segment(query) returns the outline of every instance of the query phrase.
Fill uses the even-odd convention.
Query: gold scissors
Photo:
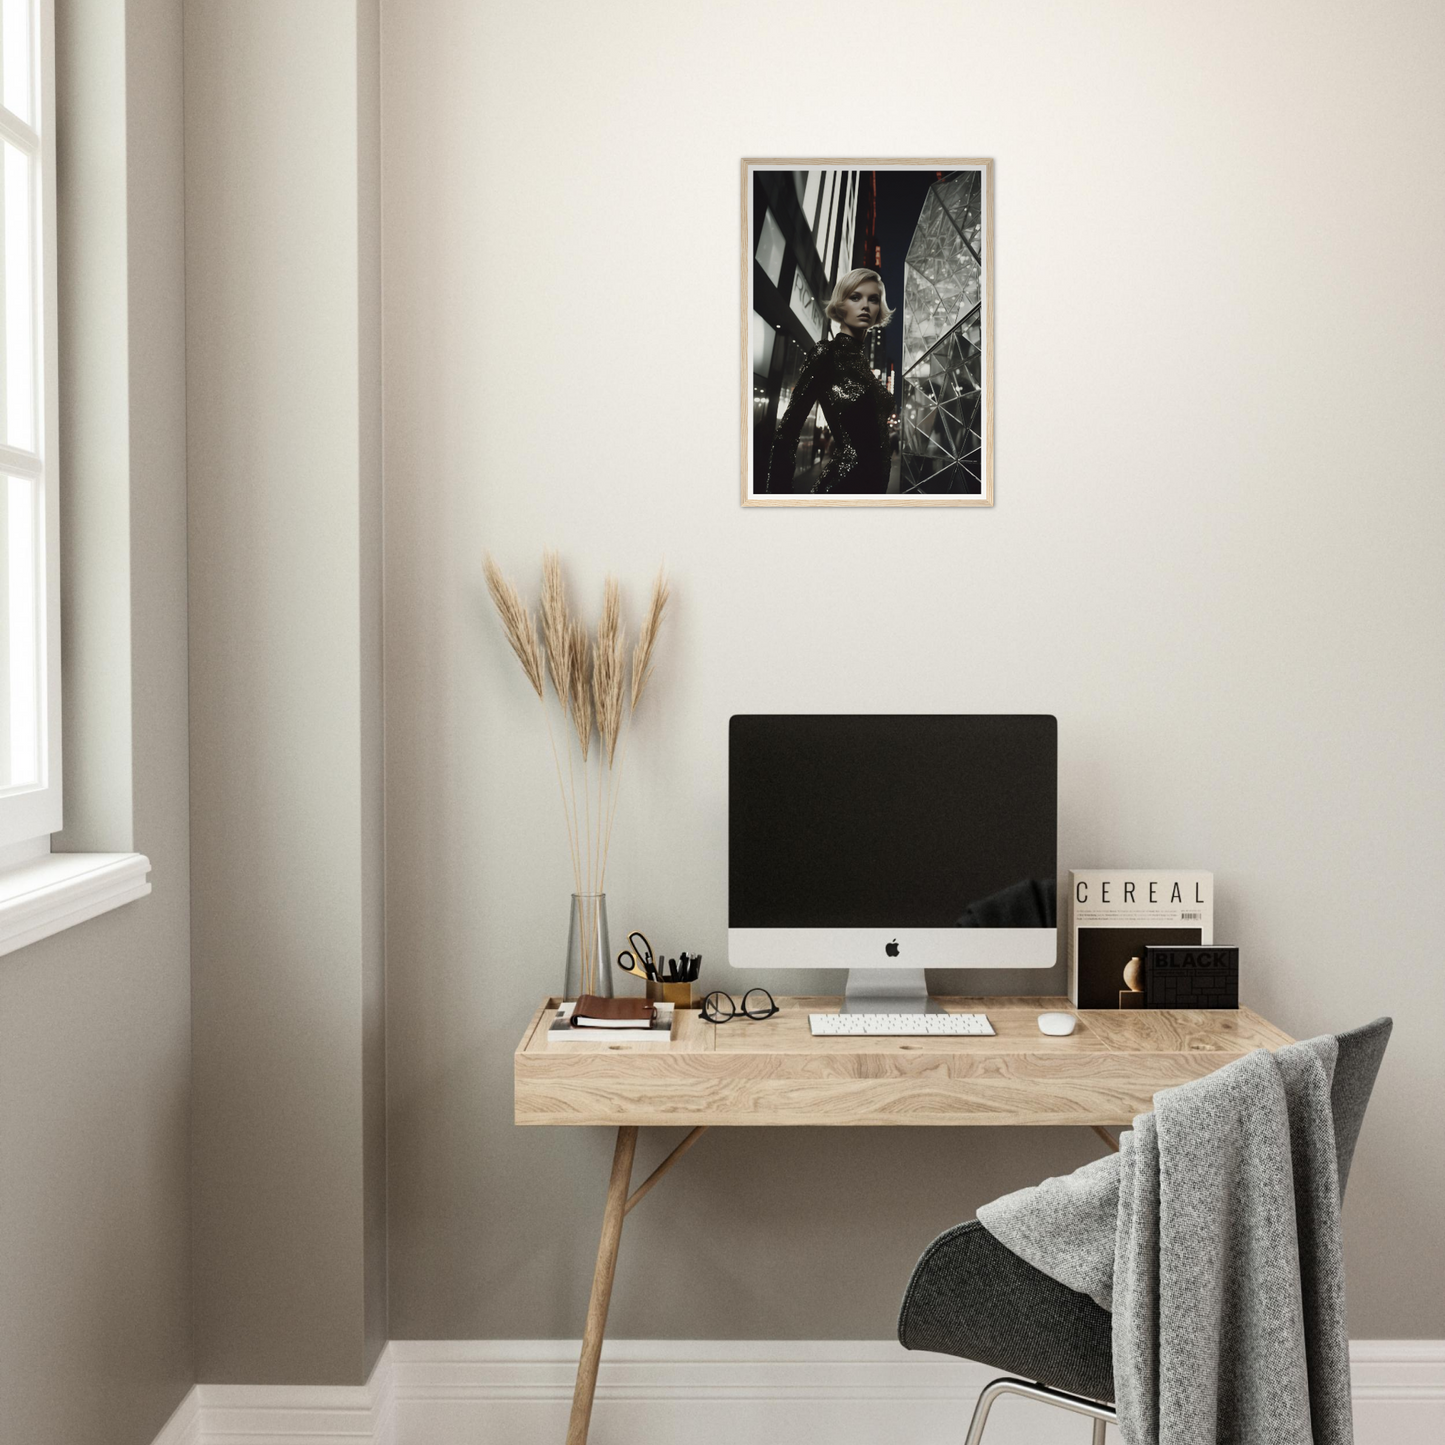
[[[656,980],[657,974],[654,955],[651,944],[641,932],[633,931],[628,937],[629,949],[622,951],[617,958],[617,966],[624,971],[651,982]]]

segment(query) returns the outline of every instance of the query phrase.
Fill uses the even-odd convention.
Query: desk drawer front
[[[893,1053],[748,1056],[715,1054],[590,1055],[587,1061],[528,1055],[517,1059],[515,1113],[517,1124],[786,1126],[1127,1124],[1152,1108],[1153,1092],[1203,1076],[1242,1055],[1219,1052],[1070,1056],[1049,1053],[998,1055],[899,1050]]]

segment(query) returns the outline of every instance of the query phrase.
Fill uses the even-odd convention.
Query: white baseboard
[[[396,1445],[394,1369],[389,1346],[382,1354],[367,1384],[355,1386],[200,1385],[193,1387],[153,1445],[316,1445],[320,1442],[349,1442],[353,1445]]]
[[[199,1387],[192,1387],[155,1440],[154,1445],[202,1445]]]
[[[594,1411],[590,1445],[734,1445],[739,1439],[786,1440],[792,1445],[930,1445],[961,1438],[978,1392],[999,1370],[947,1357],[906,1351],[891,1341],[623,1341],[605,1346]],[[575,1341],[392,1341],[367,1384],[353,1387],[196,1386],[154,1445],[316,1445],[329,1441],[376,1445],[553,1445],[564,1437],[579,1344]],[[1357,1445],[1436,1445],[1445,1438],[1445,1341],[1369,1341],[1351,1344]],[[1023,1400],[1004,1398],[989,1421],[988,1445],[1078,1445],[1079,1419]]]

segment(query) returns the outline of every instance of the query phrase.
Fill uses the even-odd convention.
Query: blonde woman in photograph
[[[858,267],[839,279],[825,312],[840,327],[837,333],[814,351],[804,365],[772,444],[766,492],[790,493],[794,490],[796,453],[802,427],[815,406],[820,404],[833,444],[813,493],[884,494],[889,485],[890,459],[889,421],[894,401],[869,367],[864,350],[868,330],[887,324],[893,314],[887,303],[883,283],[877,271]]]

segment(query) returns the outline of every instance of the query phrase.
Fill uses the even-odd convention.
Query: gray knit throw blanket
[[[1337,1168],[1330,1091],[1337,1049],[1331,1036],[1268,1051],[1260,1050],[1197,1081],[1155,1094],[1153,1114],[1138,1116],[1117,1154],[980,1208],[977,1218],[999,1241],[1045,1273],[1113,1310],[1113,1356],[1119,1423],[1126,1445],[1353,1445]]]

